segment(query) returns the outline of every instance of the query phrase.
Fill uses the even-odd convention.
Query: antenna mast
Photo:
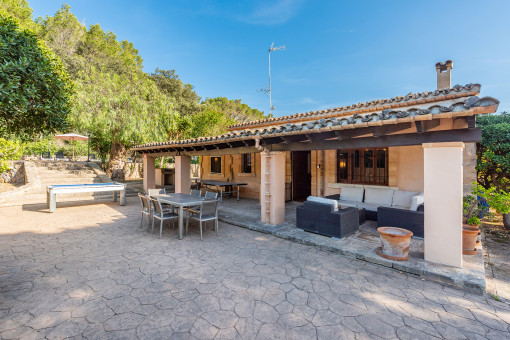
[[[269,112],[272,116],[272,114],[275,108],[272,104],[272,100],[271,81],[271,52],[276,51],[285,50],[285,45],[282,45],[275,47],[273,42],[270,47],[268,51],[269,69],[269,79],[268,86],[266,90],[259,90],[267,95],[269,95]]]

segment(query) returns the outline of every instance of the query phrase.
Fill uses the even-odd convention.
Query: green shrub
[[[510,213],[510,193],[502,190],[495,187],[490,187],[487,189],[480,185],[475,187],[476,191],[475,193],[479,196],[485,198],[489,206],[494,209],[501,214],[506,214]]]
[[[7,140],[3,138],[0,138],[0,173],[4,173],[5,171],[9,170],[9,165],[8,160],[16,160],[20,158],[22,154],[22,147],[18,141]]]

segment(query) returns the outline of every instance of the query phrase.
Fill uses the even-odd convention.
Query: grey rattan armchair
[[[198,212],[190,210],[189,212],[191,213],[186,220],[186,234],[188,230],[189,218],[199,221],[200,231],[200,236],[201,240],[203,239],[202,234],[203,234],[202,229],[202,223],[204,223],[204,227],[206,222],[211,221],[215,221],[215,230],[218,236],[218,200],[204,200],[201,204]]]
[[[173,212],[167,212],[163,210],[161,202],[157,199],[152,198],[150,199],[154,208],[153,216],[152,221],[152,232],[154,232],[154,220],[159,218],[160,222],[160,239],[162,235],[163,222],[166,220],[172,220],[172,226],[174,226],[174,224],[173,220],[178,219],[179,215]]]

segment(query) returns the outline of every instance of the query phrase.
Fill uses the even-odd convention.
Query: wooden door
[[[295,201],[304,201],[307,197],[311,195],[311,151],[292,151],[292,199]]]

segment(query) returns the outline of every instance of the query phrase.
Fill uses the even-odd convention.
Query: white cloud
[[[309,97],[305,97],[300,100],[301,105],[302,104],[317,104],[317,103],[313,98]]]
[[[285,23],[295,16],[302,4],[304,0],[277,0],[275,1],[263,1],[257,2],[255,7],[245,16],[237,19],[253,24],[266,25],[273,25]]]

